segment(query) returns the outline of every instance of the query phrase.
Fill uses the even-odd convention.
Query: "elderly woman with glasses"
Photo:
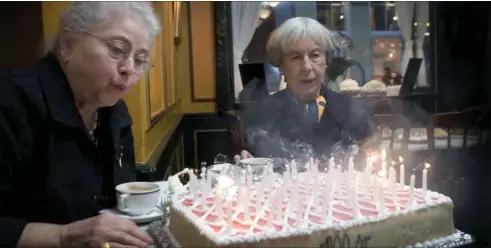
[[[59,31],[51,51],[31,68],[2,73],[0,82],[0,247],[99,247],[103,244],[108,244],[112,247],[147,247],[152,240],[132,222],[109,214],[98,215],[100,210],[113,207],[115,203],[115,185],[135,180],[135,163],[131,125],[132,121],[122,97],[131,90],[150,67],[149,49],[160,29],[157,19],[149,2],[74,2],[60,19]]]
[[[267,44],[267,52],[269,61],[272,65],[277,66],[284,77],[286,84],[286,89],[278,92],[260,101],[257,105],[244,110],[242,115],[242,119],[245,132],[247,151],[242,151],[240,157],[245,158],[253,156],[268,157],[315,157],[322,158],[329,157],[334,148],[347,148],[354,144],[361,142],[370,135],[373,126],[369,120],[370,112],[366,105],[348,96],[340,94],[330,90],[323,86],[326,70],[329,65],[330,56],[337,46],[333,33],[315,20],[304,17],[296,17],[286,21],[272,33]],[[345,151],[348,149],[334,149],[338,151]],[[239,160],[239,155],[234,158]]]

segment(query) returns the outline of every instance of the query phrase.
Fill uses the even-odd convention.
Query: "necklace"
[[[99,119],[98,112],[97,110],[94,115],[94,119],[91,129],[89,131],[90,138],[95,142],[96,140],[94,133],[98,126]]]

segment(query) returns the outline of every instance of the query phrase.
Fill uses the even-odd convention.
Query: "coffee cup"
[[[149,213],[155,209],[160,200],[161,195],[160,190],[160,186],[157,184],[149,182],[129,182],[116,186],[116,190],[117,206],[120,211],[133,216],[144,215]]]

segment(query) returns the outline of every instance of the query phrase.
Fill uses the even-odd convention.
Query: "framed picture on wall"
[[[151,75],[150,70],[145,74],[147,108],[147,127],[149,128],[162,117],[164,113],[166,108],[165,103],[165,89],[164,84],[158,80],[151,80]]]

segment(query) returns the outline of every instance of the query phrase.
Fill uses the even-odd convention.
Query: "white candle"
[[[415,176],[413,173],[410,178],[410,191],[409,200],[408,202],[409,206],[413,206],[414,202],[414,192],[415,180]]]
[[[291,165],[291,175],[293,180],[296,180],[296,176],[298,171],[297,172],[297,168],[295,160],[292,160]]]
[[[252,170],[250,165],[247,165],[246,178],[246,187],[248,191],[252,188]]]
[[[360,215],[358,203],[358,198],[357,194],[356,189],[354,189],[352,195],[353,193],[352,198],[353,202],[352,209],[352,215],[354,219],[357,219]]]
[[[324,204],[327,209],[328,206],[328,210],[327,219],[330,224],[331,223],[333,219],[333,214],[334,198],[334,194],[336,190],[336,182],[333,182],[330,186],[329,191],[325,192],[328,193],[328,197],[326,197],[328,204]]]
[[[384,149],[382,149],[381,156],[381,171],[383,172],[383,176],[386,180],[388,174],[387,171],[386,153],[386,150]]]
[[[217,188],[215,192],[215,207],[217,215],[217,221],[222,221],[224,218],[223,208],[222,205],[221,192],[219,188]]]
[[[397,211],[399,210],[398,201],[397,191],[396,182],[396,173],[394,168],[392,166],[389,170],[389,176],[391,179],[390,181],[391,199]]]
[[[273,226],[273,222],[275,218],[275,210],[277,202],[277,192],[273,195],[271,195],[269,196],[273,198],[268,207],[269,209],[269,214],[267,218],[267,224],[266,228],[269,229],[271,229]]]
[[[348,173],[348,183],[349,187],[354,187],[354,166],[353,157],[351,157],[349,158]]]
[[[227,206],[227,230],[230,234],[232,232],[233,228],[233,201],[231,200],[229,200]]]
[[[378,202],[377,208],[380,213],[386,212],[385,211],[385,201],[384,190],[383,186],[379,181],[379,179],[376,179],[375,184],[376,182],[376,187],[375,189],[377,193],[378,199],[377,198]]]
[[[277,205],[276,203],[274,214],[275,212],[275,218],[277,221],[281,221],[283,218],[283,202],[285,191],[284,187],[277,190],[278,194],[278,198]]]
[[[189,170],[188,172],[189,180],[189,186],[191,193],[192,197],[196,198],[197,196],[197,187],[196,183],[197,183],[194,176],[194,172],[193,170]]]
[[[401,164],[400,165],[400,184],[404,190],[405,187],[405,167],[403,163],[403,158],[401,157],[399,157],[399,160]]]
[[[256,206],[261,206],[264,198],[264,183],[262,182],[258,182],[260,183],[256,184]]]
[[[395,169],[392,167],[390,167],[389,170],[389,190],[393,190],[391,189],[394,188],[396,184],[396,178]]]
[[[373,201],[377,201],[378,199],[378,189],[377,180],[376,176],[371,175],[369,178],[369,182],[370,188],[371,198]]]
[[[422,188],[424,195],[426,195],[427,187],[427,170],[430,166],[430,164],[429,163],[425,163],[425,166],[423,170],[422,181]]]
[[[250,204],[250,192],[248,188],[246,186],[246,188],[242,190],[245,190],[245,195],[243,204],[244,218],[247,221],[249,221],[251,217],[250,216],[249,206]]]

